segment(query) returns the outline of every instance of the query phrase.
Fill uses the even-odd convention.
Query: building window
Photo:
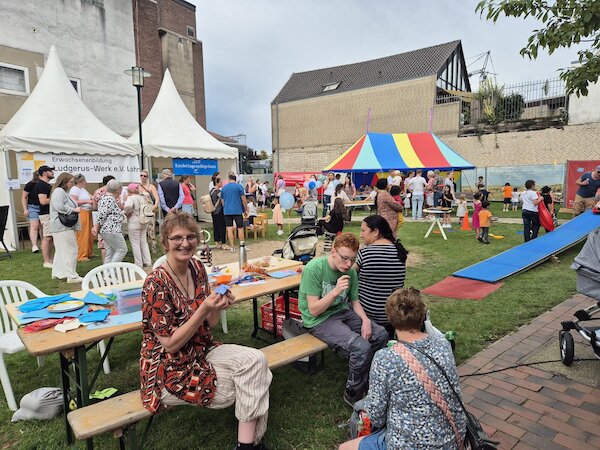
[[[29,83],[28,68],[0,62],[0,92],[11,94],[23,95],[27,95],[30,93],[29,88]]]
[[[331,91],[336,89],[340,86],[341,82],[337,82],[335,83],[331,83],[324,86],[322,92],[324,92]]]
[[[194,27],[188,26],[187,27],[187,36],[193,38],[195,38],[195,31]]]
[[[68,77],[71,84],[81,99],[82,96],[81,91],[81,80],[77,78],[69,77]]]

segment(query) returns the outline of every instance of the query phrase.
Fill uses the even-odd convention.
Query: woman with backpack
[[[128,234],[131,245],[134,258],[134,263],[141,268],[152,266],[151,257],[146,235],[149,222],[145,214],[144,209],[149,207],[144,198],[139,192],[139,187],[137,183],[131,183],[127,186],[128,194],[124,207],[124,211],[127,218]]]
[[[214,237],[216,248],[219,249],[229,250],[230,248],[226,243],[226,229],[225,218],[223,208],[223,203],[221,199],[221,191],[223,184],[221,179],[218,176],[214,181],[214,187],[210,193],[211,202],[215,209],[211,213],[213,223]]]

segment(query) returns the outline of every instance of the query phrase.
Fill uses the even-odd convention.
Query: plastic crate
[[[273,331],[273,322],[272,303],[270,301],[260,306],[261,314],[261,327],[265,330],[271,332]],[[285,319],[285,302],[283,296],[278,296],[275,301],[276,319],[277,328],[276,333],[277,336],[282,336],[282,330],[283,322]],[[301,322],[301,314],[298,308],[298,299],[296,298],[290,297],[289,302],[289,317],[300,322]]]

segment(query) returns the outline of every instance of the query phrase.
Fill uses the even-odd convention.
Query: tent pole
[[[16,211],[14,203],[13,190],[12,188],[8,189],[9,201],[9,206],[10,216],[12,228],[12,234],[15,252],[19,247],[19,236],[16,217]],[[11,179],[11,175],[12,171],[9,164],[10,164],[9,152],[8,150],[3,152],[4,153],[6,169],[7,181]]]

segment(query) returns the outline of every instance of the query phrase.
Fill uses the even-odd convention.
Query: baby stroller
[[[574,361],[574,341],[569,330],[576,330],[591,346],[596,356],[600,359],[600,325],[591,326],[580,324],[580,322],[599,321],[600,317],[594,318],[600,311],[600,228],[596,230],[589,234],[587,240],[579,254],[575,258],[571,268],[575,269],[577,273],[576,285],[577,291],[596,300],[597,304],[575,312],[576,321],[561,321],[562,329],[559,334],[560,350],[562,363],[568,366]]]
[[[273,254],[275,256],[280,256],[286,259],[301,261],[305,264],[309,262],[316,254],[318,239],[317,231],[319,230],[319,227],[315,225],[300,225],[293,229],[291,233],[280,250],[276,250]]]

